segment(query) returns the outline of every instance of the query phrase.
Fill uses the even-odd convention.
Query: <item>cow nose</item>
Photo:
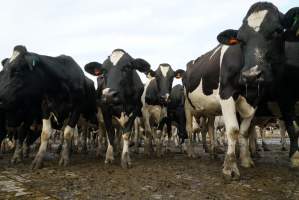
[[[118,102],[119,98],[118,97],[118,92],[114,90],[107,90],[109,91],[105,91],[105,94],[104,92],[102,96],[102,100],[104,103],[108,103],[109,104]]]
[[[247,70],[242,72],[241,77],[242,81],[246,83],[249,83],[257,81],[262,81],[261,74],[262,76],[262,71],[257,67],[259,66],[254,66],[256,67],[253,67]]]

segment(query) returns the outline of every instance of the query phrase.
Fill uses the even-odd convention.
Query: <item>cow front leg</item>
[[[251,129],[255,128],[254,126],[250,126],[253,116],[242,120],[240,128],[240,140],[239,138],[240,144],[240,152],[241,166],[247,168],[253,167],[254,165],[254,163],[251,157],[249,149],[249,133],[252,133],[252,130],[248,130],[250,127]]]
[[[283,120],[279,120],[279,125],[281,140],[281,149],[282,151],[286,151],[287,150],[286,145],[286,129],[285,124]]]
[[[225,179],[230,180],[232,180],[239,179],[240,175],[239,168],[238,170],[236,159],[236,154],[235,152],[236,148],[236,144],[238,137],[239,131],[239,127],[236,115],[236,110],[235,103],[232,97],[228,99],[220,101],[222,109],[222,112],[226,129],[226,134],[228,142],[228,147],[223,166],[223,170],[222,171]]]
[[[298,124],[294,121],[285,121],[286,124],[286,128],[289,135],[290,141],[290,150],[289,154],[291,162],[291,167],[295,168],[299,168],[299,157],[298,144],[298,140],[299,128]]]
[[[163,148],[162,135],[162,131],[158,129],[157,131],[156,129],[156,138],[155,136],[156,142],[156,150],[157,156],[158,158],[162,157],[164,153]]]
[[[188,109],[185,109],[186,121],[186,129],[188,136],[188,140],[186,142],[187,150],[187,154],[189,158],[196,158],[196,155],[194,149],[194,142],[192,126],[192,115],[190,109],[186,108]]]
[[[71,145],[73,134],[74,136],[75,129],[68,125],[65,127],[64,134],[64,140],[62,149],[61,156],[59,163],[60,166],[67,166],[69,164],[70,160]]]
[[[121,158],[121,164],[123,168],[130,168],[132,166],[131,157],[130,159],[129,144],[129,133],[126,133],[122,135],[123,141],[123,148]]]
[[[35,157],[35,158],[32,163],[31,166],[32,169],[37,169],[42,167],[43,161],[44,158],[46,153],[47,149],[48,142],[52,132],[51,121],[50,119],[43,119],[42,122],[43,123],[42,128],[41,139],[41,143],[38,152]]]
[[[215,144],[216,140],[214,128],[215,117],[209,117],[208,120],[208,131],[210,139],[210,145],[211,149],[210,154],[211,158],[215,158],[217,157],[216,153],[216,149]]]

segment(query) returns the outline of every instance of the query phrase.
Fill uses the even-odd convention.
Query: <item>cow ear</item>
[[[91,62],[89,63],[84,66],[84,70],[88,73],[95,76],[98,76],[103,74],[102,66],[103,65],[97,62]]]
[[[229,29],[224,31],[219,34],[218,33],[217,39],[221,44],[230,45],[232,45],[239,44],[241,41],[237,39],[238,32],[237,30]]]
[[[180,79],[184,76],[185,72],[185,70],[181,69],[179,69],[174,72],[175,74],[175,78]]]
[[[299,7],[296,7],[292,8],[288,11],[287,12],[284,16],[283,21],[283,25],[286,30],[286,31],[288,34],[289,35],[293,35],[291,36],[299,38]]]
[[[146,61],[144,59],[138,58],[136,59],[135,59],[130,63],[133,68],[141,72],[146,73],[150,71],[150,64]]]
[[[39,62],[39,57],[37,55],[29,54],[27,55],[25,55],[25,59],[28,65],[30,70],[32,71]]]
[[[2,60],[1,63],[3,67],[4,67],[7,62],[9,59],[10,58],[6,58]]]
[[[156,76],[156,72],[150,69],[146,74],[147,78],[151,78]]]

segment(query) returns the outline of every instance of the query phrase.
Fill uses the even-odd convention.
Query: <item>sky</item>
[[[185,69],[188,61],[195,59],[204,53],[214,48],[218,43],[216,39],[218,33],[229,28],[238,29],[250,6],[257,1],[249,0],[208,0],[203,1],[197,0],[71,0],[28,0],[24,1],[16,0],[0,0],[2,8],[0,14],[1,29],[0,36],[0,59],[10,57],[14,46],[19,45],[25,45],[28,51],[44,55],[55,56],[63,54],[72,56],[82,68],[87,62],[96,61],[102,63],[115,48],[122,48],[135,58],[143,58],[151,64],[152,69],[156,69],[160,63],[168,63],[175,69]],[[283,14],[289,9],[298,5],[295,0],[272,0]],[[141,76],[144,81],[145,76]]]

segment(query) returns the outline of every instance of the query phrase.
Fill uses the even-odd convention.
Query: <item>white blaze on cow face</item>
[[[163,76],[166,77],[167,73],[169,70],[169,66],[167,65],[161,65],[159,66]]]
[[[10,63],[17,58],[20,54],[21,53],[17,51],[13,51],[13,53],[9,61],[9,63]]]
[[[261,24],[262,24],[268,12],[268,10],[260,10],[262,11],[253,12],[247,19],[248,26],[254,29],[255,32],[259,32]]]
[[[113,64],[115,66],[117,64],[124,54],[124,52],[120,51],[114,51],[110,56],[110,60]]]

